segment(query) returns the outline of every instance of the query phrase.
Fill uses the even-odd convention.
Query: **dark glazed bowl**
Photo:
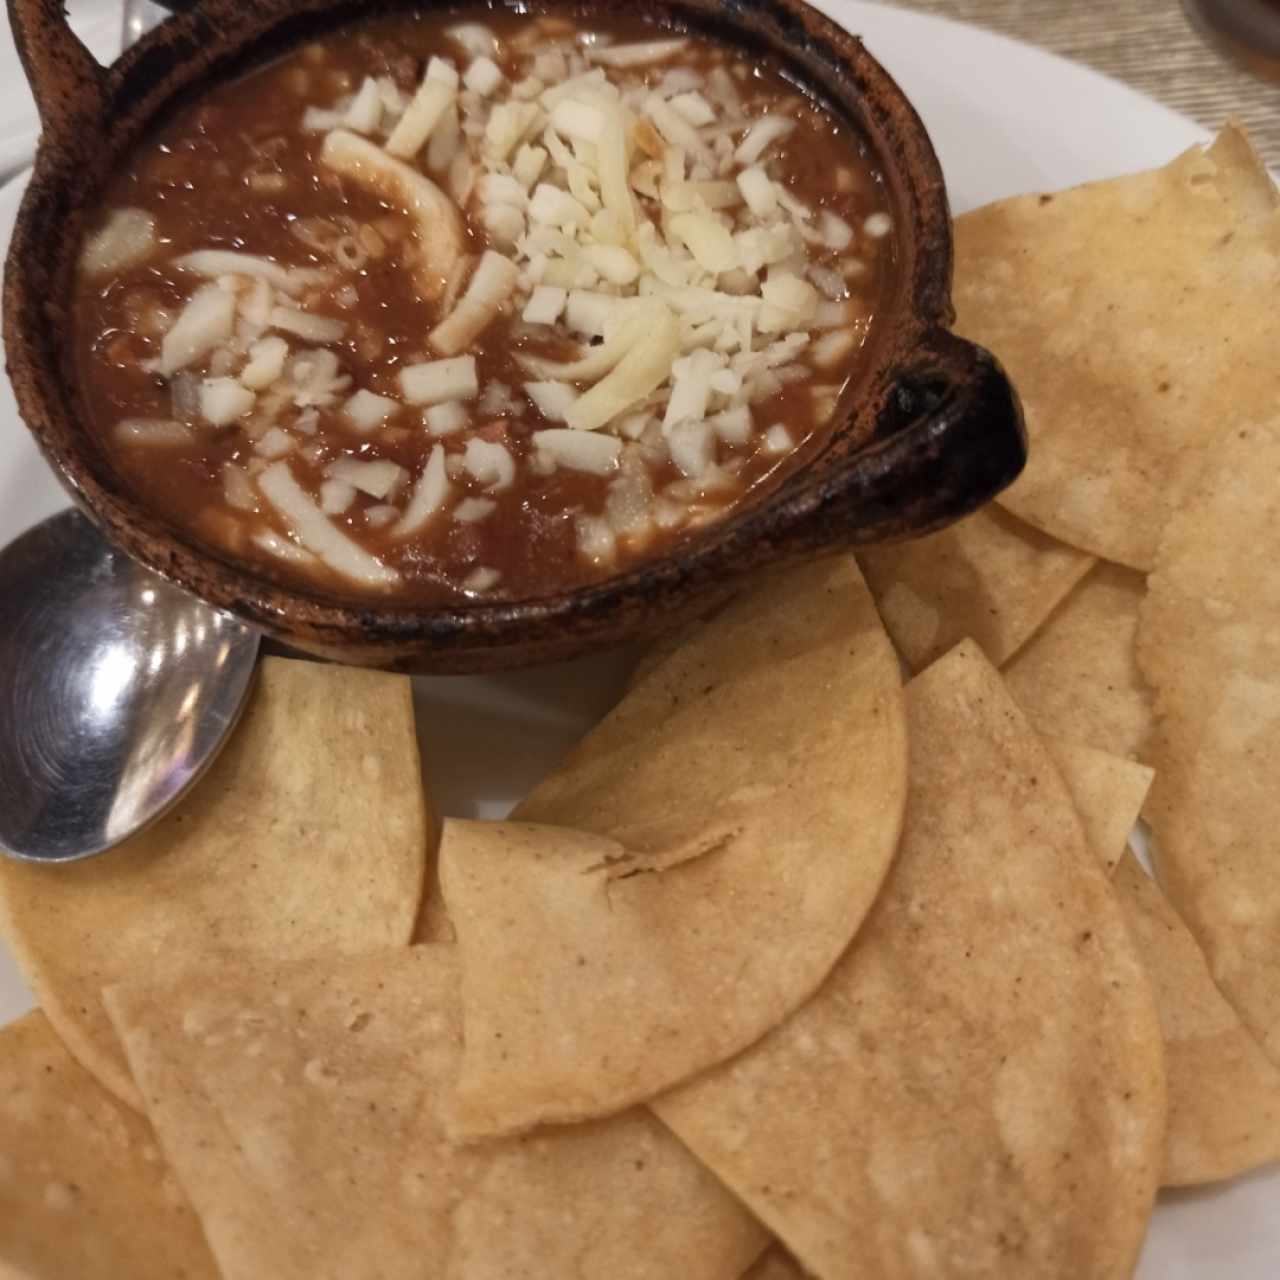
[[[65,349],[75,267],[84,222],[125,155],[173,103],[323,30],[385,9],[442,7],[425,0],[203,0],[198,9],[166,22],[108,69],[100,68],[66,26],[60,0],[8,0],[11,24],[41,112],[44,134],[11,244],[4,288],[4,333],[10,373],[24,419],[68,491],[113,542],[177,584],[297,648],[351,663],[425,672],[479,671],[555,660],[664,630],[718,602],[748,571],[833,550],[923,535],[974,511],[1012,481],[1024,466],[1026,445],[1016,395],[991,355],[949,333],[952,250],[949,211],[941,172],[926,131],[906,97],[860,42],[800,0],[596,0],[547,6],[591,18],[642,12],[662,24],[706,32],[757,55],[767,52],[868,138],[890,194],[899,263],[897,293],[883,308],[867,371],[844,401],[830,443],[771,490],[726,519],[676,543],[666,555],[596,584],[546,598],[425,609],[345,600],[319,590],[281,585],[173,528],[138,501],[81,419]]]

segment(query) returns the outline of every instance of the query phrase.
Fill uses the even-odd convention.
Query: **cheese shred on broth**
[[[86,416],[143,500],[202,541],[279,577],[334,593],[422,603],[531,597],[612,575],[727,513],[821,446],[839,390],[855,376],[895,261],[891,206],[862,139],[773,68],[706,39],[626,24],[485,13],[382,18],[313,43],[186,108],[143,147],[109,189],[84,244],[75,309],[75,355]]]

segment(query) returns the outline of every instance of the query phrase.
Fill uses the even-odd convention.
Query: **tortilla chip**
[[[742,1280],[804,1280],[804,1274],[795,1262],[781,1248],[775,1247],[767,1251],[751,1269],[744,1273]]]
[[[71,1058],[42,1013],[35,1011],[0,1030],[0,1275],[28,1280],[215,1280],[219,1276],[196,1219],[162,1160],[147,1122],[121,1105]]]
[[[457,959],[449,946],[423,946],[298,965],[215,968],[162,988],[125,986],[108,989],[106,999],[162,1142],[200,1214],[225,1280],[481,1280],[535,1274],[647,1280],[731,1280],[756,1257],[768,1238],[751,1216],[649,1115],[640,1109],[608,1122],[464,1149],[451,1146],[442,1130],[441,1105],[452,1089],[461,1049]]]
[[[1049,755],[975,645],[967,642],[907,686],[912,779],[902,848],[869,920],[820,993],[762,1042],[730,1063],[650,1104],[658,1115],[762,1218],[806,1269],[826,1280],[883,1280],[946,1273],[1021,1280],[1129,1277],[1139,1252],[1162,1165],[1165,1099],[1160,1030],[1151,992],[1117,904]]]
[[[998,667],[1016,653],[1095,562],[1091,556],[1052,539],[991,505],[945,530],[909,543],[860,550],[858,558],[892,641],[913,673],[921,670],[965,638],[973,638]]]
[[[206,776],[168,817],[102,858],[48,868],[0,859],[0,911],[13,952],[52,1023],[75,1057],[120,1099],[136,1107],[141,1103],[99,998],[102,986],[162,968],[167,972],[248,954],[280,959],[408,942],[421,892],[426,839],[424,802],[408,679],[398,676],[267,658],[241,725]]]
[[[1155,774],[1149,767],[1081,744],[1041,735],[1045,744],[1058,767],[1083,824],[1088,842],[1103,864],[1108,874],[1112,873],[1125,851],[1130,833],[1139,816]]]
[[[1156,694],[1158,722],[1147,756],[1158,772],[1145,814],[1155,834],[1152,849],[1159,877],[1171,901],[1204,950],[1215,981],[1272,1058],[1280,1060],[1280,877],[1276,869],[1280,830],[1280,578],[1275,569],[1280,550],[1280,426],[1234,431],[1220,443],[1218,461],[1168,528],[1140,615],[1138,645],[1140,663]]]
[[[1151,694],[1138,669],[1135,642],[1138,608],[1146,589],[1144,576],[1118,566],[1100,562],[1002,672],[1011,692],[1033,723],[1043,732],[1080,742],[1086,742],[1117,756],[1141,756],[1152,728]]]
[[[1280,1068],[1271,1062],[1214,984],[1201,949],[1155,883],[1128,852],[1113,880],[1138,948],[1154,986],[1165,1042],[1169,1112],[1164,1186],[1201,1184],[1227,1178],[1280,1158]]]
[[[851,556],[771,574],[730,604],[637,687],[516,813],[523,823],[558,824],[574,831],[516,824],[447,823],[439,857],[444,898],[462,949],[466,1044],[457,1100],[456,1133],[478,1137],[606,1114],[648,1098],[747,1047],[811,995],[847,946],[873,901],[897,845],[905,800],[907,753],[900,667]]]
[[[1163,524],[1179,508],[1209,446],[1221,430],[1266,417],[1280,399],[1280,310],[1280,220],[1269,178],[1238,129],[1229,125],[1210,149],[1194,148],[1163,168],[1047,196],[1026,195],[994,204],[957,219],[955,302],[960,332],[996,351],[1021,393],[1031,443],[1030,460],[1022,476],[998,499],[1005,508],[1061,541],[1137,569],[1150,570]]]

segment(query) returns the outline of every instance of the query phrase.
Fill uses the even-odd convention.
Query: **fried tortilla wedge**
[[[945,530],[915,541],[859,551],[858,559],[888,631],[902,657],[913,672],[920,671],[965,638],[973,638],[996,666],[1001,666],[1020,649],[1096,561],[1090,555],[1052,539],[995,506],[988,506]]]
[[[218,1272],[193,1212],[161,1158],[151,1126],[108,1093],[69,1055],[42,1013],[35,1011],[0,1030],[0,1276],[29,1280],[217,1280]]]
[[[141,1104],[100,1000],[101,987],[161,968],[170,971],[253,955],[282,959],[408,942],[421,892],[428,834],[408,678],[268,657],[241,724],[209,772],[172,813],[104,858],[47,868],[0,859],[0,918],[15,955],[54,1027],[78,1060],[118,1097],[136,1107]]]
[[[1141,570],[1150,570],[1164,522],[1178,509],[1208,447],[1221,430],[1268,416],[1280,398],[1280,313],[1274,303],[1280,287],[1280,215],[1270,178],[1239,129],[1229,125],[1211,147],[1191,149],[1164,168],[1048,195],[1020,195],[957,219],[955,300],[958,331],[999,353],[1022,397],[1032,449],[1026,471],[999,500],[1007,509],[1053,537],[1099,556]]]
[[[1109,875],[1113,872],[1126,849],[1129,835],[1140,814],[1153,780],[1153,770],[1142,764],[1081,744],[1041,735],[1060,772],[1080,816],[1089,843]]]
[[[1139,671],[1135,643],[1138,609],[1146,589],[1144,576],[1116,565],[1100,563],[1083,579],[1031,640],[1002,670],[1007,686],[1033,723],[1044,733],[1090,744],[1118,756],[1140,757],[1152,728],[1152,696]]]
[[[624,1280],[734,1280],[768,1241],[762,1228],[676,1140],[643,1109],[600,1123],[459,1149],[445,1137],[440,1111],[454,1083],[462,1045],[454,948],[431,944],[280,966],[222,966],[161,986],[111,987],[105,997],[161,1140],[197,1208],[225,1280],[489,1280],[519,1276],[588,1276]]]
[[[770,1248],[743,1276],[741,1280],[804,1280],[804,1274],[791,1258],[779,1247]]]
[[[1165,1091],[1160,1030],[1152,994],[1106,877],[1045,748],[976,646],[966,642],[907,686],[912,778],[902,847],[881,896],[856,940],[816,997],[750,1051],[650,1104],[661,1119],[760,1216],[806,1269],[824,1280],[962,1275],[1025,1280],[1129,1277],[1140,1249],[1163,1161]]]
[[[518,810],[514,824],[447,823],[440,850],[441,888],[462,956],[466,1043],[454,1122],[458,1135],[485,1136],[617,1112],[731,1056],[759,1038],[813,993],[850,941],[874,899],[898,842],[906,789],[907,750],[900,667],[852,558],[842,557],[769,575],[717,614],[645,679]]]
[[[1219,442],[1215,462],[1167,528],[1139,620],[1138,653],[1142,669],[1155,692],[1158,723],[1147,755],[1157,774],[1146,811],[1157,874],[1171,902],[1203,948],[1216,983],[1272,1058],[1280,1060],[1280,823],[1280,575],[1275,571],[1280,545],[1280,424],[1232,431]]]
[[[1280,1158],[1280,1073],[1215,986],[1201,950],[1155,882],[1143,870],[1132,853],[1126,853],[1113,879],[1137,946],[1155,990],[1165,1042],[1169,1108],[1166,1158],[1162,1183],[1167,1186],[1193,1185],[1225,1179]]]

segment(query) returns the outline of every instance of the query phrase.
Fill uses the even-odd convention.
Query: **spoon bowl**
[[[72,509],[42,521],[0,553],[0,853],[38,862],[66,862],[102,853],[161,816],[207,768],[238,719],[250,689],[260,638],[257,632],[173,586],[105,542],[88,519]]]

